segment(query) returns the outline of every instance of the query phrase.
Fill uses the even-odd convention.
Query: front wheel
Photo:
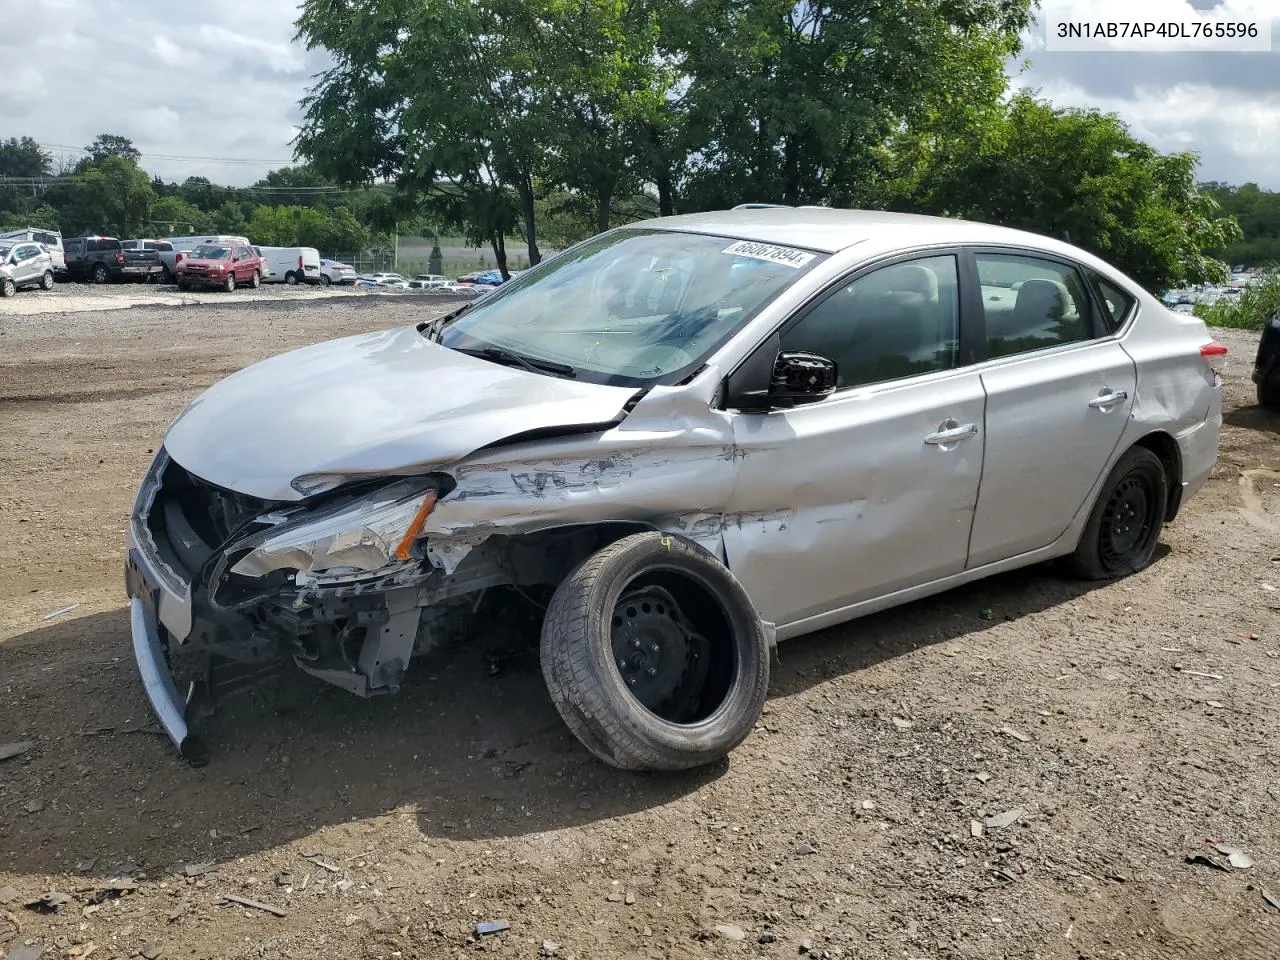
[[[236,281],[234,273],[229,271],[226,277],[224,285],[225,291],[229,293],[234,291],[236,288]]]
[[[621,769],[682,770],[720,760],[748,736],[763,709],[769,678],[769,649],[764,629],[742,585],[716,558],[687,540],[654,532],[631,535],[606,546],[578,566],[558,587],[545,614],[541,643],[542,670],[553,704],[577,738],[601,761]]]
[[[291,271],[286,273],[285,278],[286,285],[297,285],[298,281],[298,275]]]
[[[1160,536],[1168,503],[1168,479],[1162,460],[1147,447],[1135,446],[1127,451],[1116,464],[1103,486],[1070,563],[1075,573],[1082,578],[1094,580],[1116,579],[1137,572],[1149,564]]]
[[[0,282],[0,297],[13,297],[16,293],[16,283],[10,278],[3,278]]]

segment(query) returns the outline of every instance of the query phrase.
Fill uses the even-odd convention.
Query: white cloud
[[[23,31],[0,31],[0,53],[8,96],[0,87],[0,137],[30,135],[44,143],[82,147],[104,131],[131,137],[144,154],[143,167],[172,181],[199,174],[220,183],[248,184],[290,160],[300,114],[297,106],[314,74],[328,65],[324,56],[293,43],[298,0],[223,0],[213,5],[167,0],[24,0]],[[1273,53],[1052,53],[1045,51],[1043,27],[1028,31],[1026,54],[1033,64],[1013,77],[1016,86],[1036,88],[1060,105],[1093,106],[1119,114],[1137,135],[1164,150],[1195,150],[1203,156],[1202,177],[1280,189],[1280,42],[1273,31]],[[1274,17],[1280,31],[1280,0],[1127,0],[1044,0],[1049,8],[1067,8],[1084,19],[1165,19],[1191,16],[1195,8],[1213,7],[1215,17]],[[189,162],[162,157],[217,158]]]

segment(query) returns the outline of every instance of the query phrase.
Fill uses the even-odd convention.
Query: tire
[[[163,271],[163,282],[166,284],[172,284],[176,283],[176,275],[166,266]]]
[[[108,282],[109,278],[109,272],[107,267],[100,263],[93,266],[91,275],[93,284],[104,284]]]
[[[236,288],[236,279],[233,271],[229,271],[224,284],[225,291],[229,293],[234,292]]]
[[[17,291],[15,282],[10,278],[5,278],[0,281],[0,297],[11,297],[15,295]]]
[[[1257,385],[1257,401],[1260,406],[1272,409],[1280,409],[1280,384],[1274,374],[1268,376],[1265,380]]]
[[[54,275],[52,271],[45,271],[41,278],[40,285],[41,289],[48,291],[52,290],[54,287]]]
[[[688,540],[654,532],[631,535],[605,547],[576,567],[556,590],[544,618],[541,639],[541,667],[553,704],[573,733],[598,759],[620,769],[673,771],[696,767],[721,759],[749,735],[764,706],[769,676],[769,649],[764,629],[743,587],[718,560]]]
[[[250,286],[254,289],[259,289],[261,282],[261,276],[259,272],[255,270],[252,274],[250,282]]]
[[[177,280],[177,286],[180,291],[189,291],[191,288],[189,283],[183,280]]]
[[[322,273],[319,282],[322,287],[326,287],[330,286],[332,282],[330,278],[326,275]]]
[[[285,274],[285,284],[292,286],[297,285],[299,281],[296,272],[290,271]]]
[[[1069,563],[1076,576],[1092,580],[1116,579],[1137,572],[1149,564],[1160,536],[1168,504],[1168,479],[1163,463],[1155,453],[1145,447],[1135,446],[1122,455],[1103,485],[1075,552],[1069,557]]]

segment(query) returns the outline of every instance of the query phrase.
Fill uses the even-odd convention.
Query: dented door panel
[[[1111,339],[1018,357],[985,368],[981,375],[987,393],[985,462],[969,554],[969,566],[980,566],[1049,545],[1062,535],[1089,497],[1122,438],[1134,403],[1137,382],[1133,363],[1118,342]],[[1123,398],[1108,406],[1095,406],[1102,394]]]
[[[852,391],[815,404],[758,414],[734,414],[734,433],[740,462],[724,528],[727,563],[748,590],[763,618],[780,625],[963,570],[982,466],[984,394],[979,376],[971,372],[952,372],[888,386]],[[974,433],[950,443],[925,442],[942,430],[973,424]]]

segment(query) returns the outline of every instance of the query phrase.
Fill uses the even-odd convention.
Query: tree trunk
[[[669,170],[664,168],[657,177],[656,182],[659,194],[660,216],[670,216],[676,214],[674,186]]]
[[[541,259],[536,237],[536,220],[534,191],[531,176],[527,172],[518,179],[518,190],[520,194],[527,246],[529,266],[531,267],[539,263]]]
[[[505,242],[502,231],[493,231],[490,236],[491,246],[495,255],[495,259],[497,267],[504,281],[509,280],[510,278],[505,248]]]
[[[601,233],[607,231],[610,225],[612,190],[612,186],[598,188],[597,195],[597,231]]]

